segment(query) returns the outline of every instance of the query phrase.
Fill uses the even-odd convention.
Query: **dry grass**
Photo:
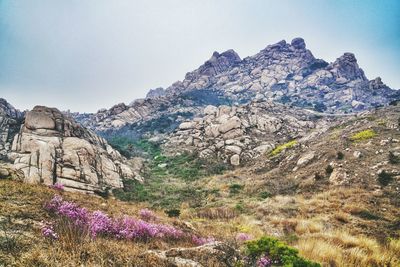
[[[384,244],[379,244],[376,240],[362,236],[353,236],[344,231],[337,231],[335,232],[321,233],[304,237],[300,239],[296,245],[302,256],[319,262],[328,266],[399,266],[400,262],[400,251],[398,246],[399,240],[392,240]]]
[[[57,230],[60,237],[57,241],[50,241],[41,236],[40,229],[40,221],[49,220],[49,216],[42,207],[57,192],[44,186],[27,184],[9,180],[0,180],[0,221],[10,218],[11,223],[5,225],[4,231],[0,231],[0,266],[126,266],[168,266],[167,262],[160,262],[154,255],[143,252],[154,249],[164,250],[174,247],[188,247],[194,245],[187,240],[176,241],[168,240],[164,241],[158,240],[153,240],[145,242],[133,242],[100,238],[92,240],[87,233],[77,231],[70,223],[59,224]],[[80,204],[92,210],[102,210],[114,216],[126,215],[137,216],[139,210],[144,206],[125,203],[112,199],[106,199],[78,194],[63,192],[63,198]],[[167,218],[165,214],[158,212],[159,221],[180,227],[185,227],[185,223],[176,219]],[[9,236],[13,246],[12,250],[5,246],[5,236]]]

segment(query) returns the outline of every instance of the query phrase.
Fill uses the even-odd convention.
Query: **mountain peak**
[[[335,62],[331,64],[331,66],[336,73],[338,77],[344,78],[348,80],[352,80],[359,79],[365,81],[367,80],[363,70],[358,66],[357,60],[354,54],[352,53],[347,52],[338,58],[337,58]]]

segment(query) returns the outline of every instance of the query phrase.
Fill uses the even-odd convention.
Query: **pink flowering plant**
[[[60,183],[59,184],[58,182],[50,186],[50,188],[54,189],[58,191],[64,191],[64,185]]]
[[[41,225],[41,232],[44,237],[50,239],[50,240],[54,240],[58,239],[58,235],[54,230],[54,228],[52,224],[48,222],[42,222]]]
[[[75,203],[63,200],[60,196],[54,196],[52,200],[45,205],[45,209],[54,215],[58,224],[53,224],[59,228],[64,229],[68,228],[70,233],[71,231],[80,232],[83,237],[86,234],[93,239],[100,236],[109,237],[120,239],[139,241],[145,241],[156,238],[160,239],[177,240],[190,240],[195,244],[200,245],[214,241],[214,238],[204,238],[190,235],[175,227],[168,225],[149,222],[156,220],[155,215],[149,210],[141,211],[140,216],[142,219],[126,216],[119,218],[113,218],[101,211],[95,211],[91,212],[84,208],[79,206]],[[57,228],[52,226],[42,230],[43,236],[54,238],[59,236],[56,232]]]
[[[150,210],[146,208],[145,209],[141,209],[139,212],[140,218],[145,221],[157,221],[158,219],[156,215]]]
[[[235,238],[237,242],[238,242],[242,243],[252,239],[252,236],[246,233],[238,233]]]

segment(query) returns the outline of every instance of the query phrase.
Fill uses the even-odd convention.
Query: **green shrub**
[[[245,211],[245,208],[242,202],[240,202],[236,204],[234,208],[235,210],[241,213]]]
[[[387,171],[382,171],[382,172],[378,174],[378,181],[382,186],[386,186],[391,182],[393,181],[393,175],[386,172]]]
[[[377,220],[381,219],[381,217],[367,210],[360,210],[362,211],[353,212],[352,214],[364,219],[369,220]]]
[[[270,197],[273,195],[271,193],[267,191],[264,191],[260,193],[259,196],[260,198],[265,199]]]
[[[361,131],[352,135],[350,138],[350,140],[355,141],[361,141],[369,139],[375,137],[377,135],[375,131],[370,129],[362,131]]]
[[[240,192],[243,188],[245,186],[238,184],[233,184],[229,186],[230,195],[231,194],[236,194]]]
[[[332,166],[330,165],[328,165],[325,170],[326,174],[330,175],[333,171],[334,170]]]
[[[344,153],[340,151],[338,152],[337,153],[337,159],[340,160],[344,159]]]
[[[298,142],[295,140],[291,140],[293,141],[290,141],[284,144],[278,146],[273,150],[270,153],[271,156],[275,156],[281,153],[283,150],[291,148],[297,144]]]
[[[325,177],[322,175],[318,172],[314,174],[314,177],[316,181],[317,181],[321,180]]]
[[[257,261],[257,259],[266,255],[273,261],[278,263],[278,266],[282,266],[281,265],[289,267],[289,266],[296,267],[317,267],[321,265],[303,258],[298,255],[298,250],[292,247],[288,246],[284,243],[274,238],[264,236],[259,239],[246,242],[246,253],[253,264]]]
[[[400,157],[395,155],[394,153],[390,151],[388,157],[390,163],[393,164],[399,164],[400,162]]]
[[[181,212],[180,211],[179,209],[171,209],[169,210],[165,210],[165,212],[168,216],[169,217],[179,217]]]

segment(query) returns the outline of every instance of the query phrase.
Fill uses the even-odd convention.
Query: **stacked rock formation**
[[[15,135],[12,145],[12,152],[9,157],[14,161],[14,168],[22,173],[24,181],[32,183],[42,183],[48,185],[59,183],[63,184],[69,191],[79,191],[89,193],[106,190],[108,188],[122,188],[122,178],[130,179],[135,177],[132,168],[125,163],[125,159],[102,138],[81,126],[72,119],[65,116],[58,109],[37,106],[32,110],[27,112],[24,123],[21,127],[19,133]]]

